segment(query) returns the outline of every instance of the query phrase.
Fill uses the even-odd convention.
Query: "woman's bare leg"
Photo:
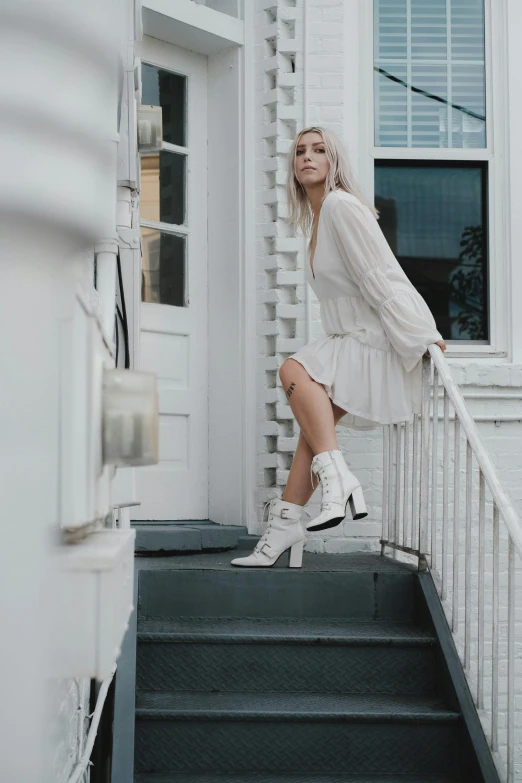
[[[292,503],[305,506],[319,483],[314,473],[313,475],[313,488],[310,479],[310,466],[314,455],[322,451],[339,449],[334,426],[346,412],[331,401],[322,385],[315,382],[298,362],[288,359],[280,368],[280,376],[292,409],[301,429],[297,447],[293,458],[288,480],[282,498]],[[315,448],[311,446],[306,433],[314,440]]]
[[[293,413],[306,440],[313,451],[314,455],[329,450],[338,449],[334,419],[331,402],[323,386],[312,379],[300,363],[290,358],[285,361],[280,368],[279,373],[284,390]]]

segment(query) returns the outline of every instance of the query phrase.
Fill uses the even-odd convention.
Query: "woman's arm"
[[[359,287],[362,295],[379,314],[385,332],[392,345],[399,354],[407,371],[412,370],[426,351],[429,344],[437,342],[445,345],[431,313],[423,298],[416,292],[409,293],[399,289],[387,276],[387,263],[368,226],[362,206],[350,200],[339,199],[333,206],[330,212],[330,222],[332,233],[348,272]]]

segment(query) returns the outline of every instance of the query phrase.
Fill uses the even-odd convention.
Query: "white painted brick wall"
[[[259,485],[259,507],[276,492],[282,495],[299,430],[288,405],[276,370],[288,356],[305,342],[304,315],[305,289],[303,243],[295,253],[277,253],[270,235],[278,237],[290,236],[291,232],[285,220],[286,208],[283,184],[286,167],[285,154],[276,154],[277,144],[283,139],[291,139],[302,126],[302,69],[303,5],[301,0],[285,2],[264,2],[260,0],[256,17],[258,47],[256,87],[259,123],[257,144],[258,156],[258,275],[259,317],[258,362],[259,396],[258,407]],[[345,105],[344,5],[342,0],[311,0],[308,5],[309,33],[308,68],[308,123],[317,122],[344,136],[348,113],[358,108]],[[355,548],[375,550],[380,530],[382,474],[382,430],[359,432],[337,427],[338,441],[348,463],[363,483],[370,512],[369,521],[356,524],[347,520],[343,526],[309,539],[307,548],[314,551],[350,551]],[[488,424],[478,423],[506,487],[522,512],[522,451],[517,423]],[[295,89],[286,91],[285,101],[298,108],[295,122],[278,120],[271,128],[264,112],[273,89],[288,77],[286,55],[282,56],[281,66],[267,72],[265,33],[278,37],[269,45],[272,52],[279,44],[288,52],[292,47],[283,18],[295,16]],[[456,380],[466,389],[522,390],[522,366],[478,361],[453,363]],[[323,334],[317,301],[311,289],[312,338]],[[478,414],[493,415],[500,409],[495,401],[483,401],[476,409]],[[308,507],[309,514],[316,515],[320,495],[317,490]],[[272,120],[288,107],[280,102],[271,104]],[[509,403],[509,413],[521,408],[522,404]],[[279,170],[278,185],[268,169]],[[264,430],[267,419],[271,425],[269,434]],[[285,304],[296,307],[291,314]],[[271,209],[265,205],[268,198],[273,205]]]
[[[258,1],[257,25],[268,24],[268,14],[278,37],[272,44],[272,52],[280,42],[285,51],[290,51],[279,17],[288,13],[295,16],[295,73],[289,77],[287,55],[277,55],[271,62],[275,70],[266,71],[265,47],[259,47],[257,62],[258,144],[258,284],[260,297],[258,354],[259,372],[258,431],[259,462],[258,466],[259,514],[265,501],[284,490],[299,430],[284,395],[276,370],[289,354],[305,343],[304,307],[291,312],[281,305],[304,305],[305,297],[303,242],[294,253],[280,252],[270,237],[288,237],[291,233],[285,219],[286,211],[284,187],[287,143],[303,125],[303,59],[302,55],[303,7],[301,0],[273,0],[269,3]],[[500,477],[518,512],[522,515],[522,367],[502,360],[479,359],[475,361],[451,360],[452,373],[466,395],[479,393],[519,395],[520,399],[469,399],[468,404]],[[308,71],[308,124],[322,124],[346,138],[352,115],[365,109],[360,105],[347,105],[345,75],[344,15],[347,5],[340,0],[310,0],[308,7],[309,30]],[[348,464],[362,482],[370,512],[368,519],[360,522],[346,521],[343,525],[308,538],[307,551],[341,552],[378,549],[382,516],[382,429],[365,432],[337,428],[338,440]],[[516,781],[522,781],[522,606],[519,599],[517,610],[516,666],[518,678],[516,686],[517,732],[518,739]],[[296,87],[286,90],[284,103],[295,107],[293,114],[283,102],[272,103],[270,117],[263,107],[271,88],[292,82]],[[322,334],[318,303],[310,290],[312,338]],[[500,702],[501,754],[505,752],[505,678],[500,682]],[[477,664],[476,629],[474,624],[470,667],[472,674]],[[312,517],[318,511],[319,491],[307,507]],[[477,559],[478,541],[475,532],[472,539],[473,570]],[[505,625],[501,647],[501,668],[505,672]],[[506,616],[506,593],[504,587],[500,603],[502,616]],[[511,417],[512,421],[479,421],[483,417]],[[463,653],[462,638],[458,635],[456,641],[459,652]],[[458,603],[463,605],[463,584],[461,580]],[[522,587],[522,574],[518,569],[517,592]],[[356,161],[359,151],[348,149],[351,159]],[[486,601],[486,622],[491,611],[491,602]],[[265,230],[270,220],[273,224],[273,232]],[[464,560],[461,554],[460,571],[464,574]],[[490,666],[489,654],[486,650],[486,666]],[[486,682],[486,705],[490,688]],[[474,494],[474,516],[476,520],[476,498]],[[501,566],[506,573],[505,556]],[[486,729],[488,720],[481,713]],[[266,208],[267,196],[272,206]]]
[[[280,67],[266,75],[265,49],[258,35],[256,94],[259,120],[257,145],[258,155],[257,209],[258,251],[258,336],[258,455],[258,510],[261,530],[261,513],[266,500],[283,493],[299,433],[299,427],[289,408],[277,371],[283,361],[305,343],[305,290],[303,241],[299,241],[296,252],[280,252],[269,237],[291,237],[290,228],[285,220],[286,207],[283,183],[286,170],[286,155],[276,153],[278,140],[292,138],[303,125],[302,71],[303,3],[258,2],[256,20],[258,33],[277,37],[276,44],[287,52],[293,49],[282,17],[295,16],[295,88],[286,91],[284,103],[271,104],[271,117],[266,116],[266,101],[271,99],[274,86],[288,81],[288,61],[282,56]],[[344,8],[342,0],[322,0],[308,3],[309,36],[308,47],[308,123],[323,124],[343,136],[344,120]],[[377,549],[380,534],[382,471],[382,430],[364,433],[338,428],[339,444],[349,464],[363,482],[370,515],[367,522],[347,521],[341,526],[309,538],[306,549],[318,552],[341,552]],[[311,289],[312,338],[323,334],[318,303]],[[317,491],[306,509],[313,517],[317,512],[321,493]],[[297,109],[296,121],[283,121],[278,118],[288,116],[288,102]],[[277,167],[279,179],[275,180],[269,172]],[[274,206],[269,209],[266,205],[267,197]],[[270,143],[266,140],[267,132],[271,134]],[[272,231],[266,228],[272,219]],[[276,127],[269,127],[276,117]]]
[[[57,783],[66,783],[79,760],[83,752],[89,724],[88,716],[89,712],[90,679],[64,679],[50,681],[48,688],[48,713],[51,717],[48,726],[48,747],[53,748],[54,754],[51,763],[51,779]],[[80,783],[88,783],[90,776],[88,767]]]

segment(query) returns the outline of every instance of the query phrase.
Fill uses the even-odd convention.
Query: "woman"
[[[285,549],[290,548],[290,567],[301,567],[305,535],[301,519],[304,507],[320,482],[322,490],[321,512],[306,525],[308,531],[320,531],[342,523],[349,502],[353,520],[367,516],[362,487],[345,462],[336,439],[335,425],[365,430],[410,419],[413,412],[420,412],[422,357],[430,343],[437,343],[444,352],[446,346],[425,301],[412,285],[392,252],[377,222],[378,212],[364,199],[352,176],[341,140],[329,130],[314,126],[300,132],[290,148],[287,183],[287,196],[292,226],[312,235],[306,261],[306,278],[320,302],[321,320],[326,336],[311,341],[282,363],[279,375],[288,400],[301,431],[283,497],[270,500],[268,525],[251,555],[231,561],[238,566],[272,566]]]

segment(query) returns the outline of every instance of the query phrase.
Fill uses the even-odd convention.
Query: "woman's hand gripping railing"
[[[522,702],[522,667],[515,673],[515,649],[522,650],[522,616],[515,616],[518,596],[518,613],[522,604],[522,524],[510,498],[502,485],[487,449],[440,348],[434,344],[429,346],[429,355],[422,358],[422,413],[414,415],[412,423],[389,425],[384,428],[383,500],[382,554],[387,547],[416,557],[420,569],[430,568],[455,640],[482,723],[502,779],[510,783],[515,783],[515,765],[522,764],[522,746],[514,740],[522,735],[522,709],[516,709],[515,697]]]

